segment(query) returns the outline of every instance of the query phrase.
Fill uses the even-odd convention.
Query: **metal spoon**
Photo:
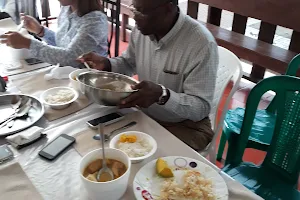
[[[29,110],[30,110],[32,105],[31,106],[31,101],[33,100],[29,99],[26,103],[26,104],[22,106],[18,112],[12,116],[6,121],[0,125],[0,129],[7,125],[9,122],[15,119],[22,117],[27,114],[28,114]]]
[[[138,123],[134,121],[132,122],[131,122],[121,127],[116,129],[108,134],[106,134],[104,135],[105,141],[105,142],[110,140],[110,137],[115,133],[121,130],[123,130],[131,127],[132,126],[136,125]],[[98,135],[93,136],[93,139],[97,140],[101,140],[101,138],[100,134],[96,134]]]
[[[23,29],[24,24],[24,20],[22,20],[20,24],[20,26],[19,24],[17,30],[18,32],[21,31],[22,27]]]
[[[86,66],[85,67],[89,69],[89,70],[93,70],[92,69],[87,63],[87,62],[82,63]]]
[[[99,130],[101,135],[102,147],[102,167],[97,174],[97,180],[103,182],[103,179],[105,179],[105,181],[110,181],[114,179],[114,176],[112,170],[107,167],[105,155],[104,138],[104,124],[100,123],[102,124],[99,124]]]
[[[8,120],[19,111],[20,107],[24,105],[25,102],[26,103],[28,99],[26,99],[26,102],[23,101],[25,101],[24,97],[23,100],[21,96],[18,101],[15,103],[11,105],[12,109],[13,109],[13,113],[9,116],[8,116],[4,119],[0,121],[0,125],[1,124]],[[15,100],[14,98],[13,101]]]

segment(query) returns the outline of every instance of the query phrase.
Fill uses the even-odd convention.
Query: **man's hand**
[[[89,52],[91,53],[84,54],[80,56],[76,59],[77,61],[83,63],[85,62],[92,68],[99,70],[107,71],[111,71],[111,65],[109,59],[105,57],[103,57],[93,52]]]
[[[121,108],[127,108],[137,106],[145,108],[147,108],[158,101],[160,96],[161,96],[163,91],[160,85],[158,85],[152,82],[146,81],[142,81],[142,82],[134,86],[132,86],[132,89],[137,90],[139,91],[135,92],[123,100],[122,100],[120,105],[118,106]]]
[[[2,44],[6,44],[6,45],[16,49],[21,49],[23,48],[28,49],[30,48],[31,40],[21,35],[20,33],[16,32],[9,32],[2,35],[0,37],[0,43]]]

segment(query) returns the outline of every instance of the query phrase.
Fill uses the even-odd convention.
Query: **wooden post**
[[[199,4],[193,1],[189,0],[188,1],[188,5],[187,14],[191,17],[195,19],[199,18],[198,17],[198,8]]]
[[[208,17],[207,22],[211,24],[213,24],[217,26],[220,26],[222,11],[223,10],[218,8],[212,7],[210,5],[208,12]]]
[[[300,32],[294,31],[293,32],[289,48],[289,50],[293,51],[297,53],[300,53]]]
[[[262,21],[261,24],[258,40],[259,40],[272,44],[274,39],[276,29],[276,25],[275,25],[265,22]],[[254,62],[253,67],[250,75],[250,79],[255,82],[257,82],[265,77],[264,76],[266,70],[264,67],[257,65]]]
[[[122,22],[121,26],[122,34],[122,40],[123,42],[127,42],[127,36],[126,29],[128,24],[129,18],[129,16],[125,14],[122,14]]]
[[[232,28],[232,31],[239,33],[244,35],[245,33],[248,17],[240,15],[235,13],[234,16]]]

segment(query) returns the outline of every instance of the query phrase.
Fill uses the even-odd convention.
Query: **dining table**
[[[83,109],[71,114],[49,122],[44,116],[34,125],[44,128],[43,132],[47,137],[38,141],[31,145],[22,149],[18,150],[9,145],[14,153],[14,158],[8,162],[0,165],[0,178],[2,169],[10,170],[8,166],[18,163],[39,195],[36,199],[55,200],[89,200],[88,195],[83,186],[80,177],[79,166],[82,156],[76,149],[76,143],[68,149],[55,160],[49,161],[41,158],[38,154],[42,148],[61,134],[65,134],[76,137],[80,132],[88,131],[89,127],[85,122],[118,110],[116,107],[108,107],[92,103]],[[151,161],[160,157],[172,156],[187,157],[195,159],[208,165],[219,173],[225,181],[228,188],[228,199],[233,200],[244,199],[242,200],[261,199],[261,198],[230,177],[207,159],[177,138],[154,120],[136,108],[129,108],[120,110],[125,116],[124,120],[107,126],[106,131],[117,129],[127,121],[136,120],[138,125],[127,129],[130,130],[143,131],[150,135],[156,140],[158,148],[155,154],[149,158],[138,163],[132,164],[129,181],[126,192],[121,199],[128,200],[134,200],[133,183],[134,178],[137,173],[143,166]],[[33,77],[50,69],[54,66],[49,66],[32,70],[14,75],[8,75],[9,79],[7,91],[1,94],[21,94],[22,92],[16,82],[28,77]],[[17,183],[12,183],[10,190],[17,194],[20,188]],[[70,86],[69,79],[61,80],[62,86]],[[0,137],[0,144],[8,144],[4,137]],[[17,180],[12,177],[6,177],[7,184],[12,180]],[[109,142],[105,142],[105,147],[108,147]],[[4,200],[0,192],[0,200]],[[87,141],[86,145],[90,144]],[[28,94],[34,96],[35,94]]]

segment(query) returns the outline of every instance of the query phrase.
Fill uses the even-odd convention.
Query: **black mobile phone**
[[[97,129],[98,125],[101,123],[105,125],[108,125],[119,121],[124,118],[124,117],[125,116],[120,113],[113,113],[103,116],[100,117],[89,121],[87,123],[91,128],[96,129]]]
[[[0,146],[0,164],[5,162],[13,158],[14,154],[13,153],[7,145],[4,145]]]
[[[61,135],[55,139],[41,150],[39,153],[39,155],[49,160],[54,160],[59,155],[66,149],[75,142],[75,138],[67,135],[65,134],[63,134]]]
[[[29,59],[25,59],[25,62],[29,65],[33,65],[42,63],[44,62],[40,60],[35,58],[27,58]]]

